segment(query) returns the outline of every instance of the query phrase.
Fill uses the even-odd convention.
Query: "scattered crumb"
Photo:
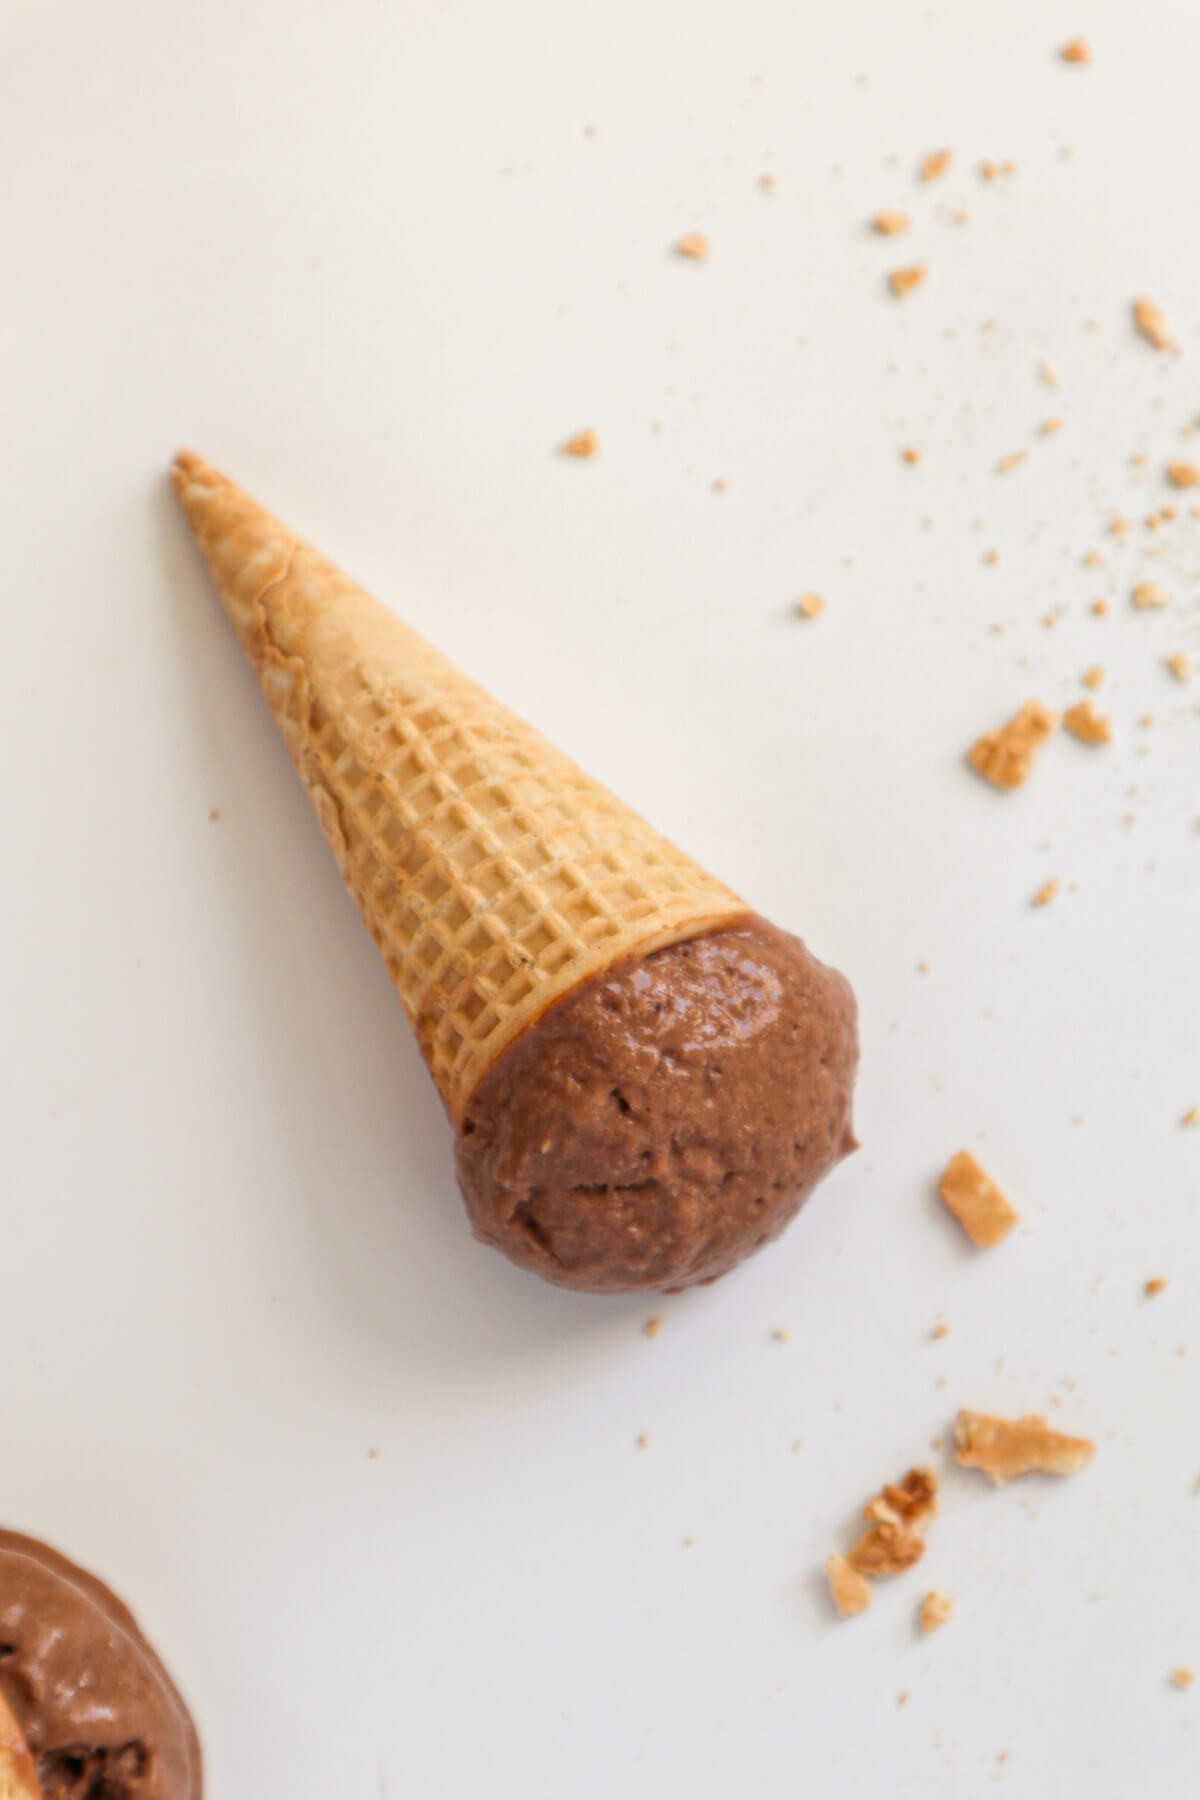
[[[645,1323],[643,1329],[644,1335],[650,1338],[658,1338],[662,1328],[661,1316],[653,1315]]]
[[[936,1591],[930,1591],[921,1602],[918,1615],[919,1628],[922,1634],[930,1634],[946,1623],[950,1616],[953,1608],[953,1602],[951,1598]]]
[[[1148,298],[1140,297],[1133,302],[1132,310],[1135,326],[1141,336],[1155,348],[1161,350],[1168,350],[1175,347],[1175,341],[1165,316],[1159,307]]]
[[[781,1326],[773,1329],[771,1333],[772,1340],[782,1343],[786,1343],[790,1341],[790,1334],[787,1328]]]
[[[919,178],[923,183],[938,179],[947,172],[951,162],[951,151],[947,149],[939,149],[924,156],[919,167]]]
[[[931,965],[928,959],[923,959],[918,964],[918,973],[927,974],[931,971]]]
[[[649,1438],[647,1434],[643,1433],[637,1436],[635,1442],[638,1449],[645,1449],[649,1447]]]
[[[871,1526],[853,1546],[847,1558],[850,1568],[859,1575],[886,1576],[899,1574],[911,1567],[924,1555],[924,1539],[915,1531],[903,1525],[885,1521]]]
[[[1129,521],[1117,514],[1110,521],[1108,528],[1110,535],[1121,536],[1129,530]]]
[[[1081,36],[1067,41],[1060,47],[1060,59],[1066,63],[1076,65],[1090,65],[1093,59],[1090,43]]]
[[[932,1329],[931,1336],[936,1340],[943,1339],[949,1335],[950,1327],[944,1320],[939,1320]]]
[[[221,816],[219,809],[213,807],[209,812],[208,817],[210,822],[218,822]]]
[[[1048,904],[1055,898],[1060,886],[1059,878],[1052,878],[1043,884],[1033,895],[1031,903],[1032,907],[1042,907]]]
[[[1091,568],[1104,566],[1105,560],[1102,553],[1095,549],[1091,549],[1081,557],[1081,566]],[[1107,610],[1106,603],[1101,610]]]
[[[985,779],[1001,789],[1012,790],[1022,785],[1030,775],[1036,754],[1058,726],[1057,715],[1033,699],[1001,728],[981,735],[968,751],[968,762]]]
[[[770,193],[774,191],[776,187],[776,177],[771,172],[763,172],[759,178],[759,186],[762,191]]]
[[[1082,684],[1091,690],[1095,691],[1102,685],[1105,679],[1106,671],[1102,665],[1093,665],[1086,670],[1081,678]]]
[[[904,447],[901,451],[902,460],[909,466],[914,466],[918,464],[920,460],[920,454],[915,448],[909,447]]]
[[[1189,680],[1191,672],[1191,663],[1188,654],[1182,651],[1178,651],[1167,656],[1163,659],[1166,667],[1176,680],[1183,682]]]
[[[1094,1445],[1091,1441],[1050,1431],[1044,1416],[1030,1415],[1015,1422],[965,1410],[959,1412],[955,1426],[955,1459],[961,1466],[977,1468],[998,1485],[1034,1472],[1069,1476],[1082,1468],[1093,1457]]]
[[[993,549],[984,553],[983,560],[986,566],[995,566],[998,562],[998,552]]]
[[[1090,745],[1104,745],[1112,742],[1112,727],[1110,719],[1099,712],[1090,700],[1084,700],[1067,710],[1062,717],[1065,729],[1080,742]]]
[[[1182,1116],[1181,1123],[1184,1128],[1191,1128],[1200,1125],[1200,1106],[1193,1106]]]
[[[1140,716],[1137,722],[1139,726],[1144,729],[1148,729],[1152,727],[1154,722],[1154,716],[1151,714],[1145,714]]]
[[[717,493],[723,493],[727,491],[728,485],[726,478],[716,478],[711,482],[712,490]]]
[[[869,1523],[902,1526],[908,1531],[919,1532],[936,1516],[938,1483],[934,1471],[930,1467],[914,1468],[907,1471],[899,1483],[887,1483],[864,1505],[863,1516]]]
[[[1039,363],[1039,375],[1044,385],[1053,389],[1058,389],[1061,384],[1057,371],[1048,360],[1043,358]]]
[[[1168,1277],[1157,1276],[1147,1280],[1144,1285],[1144,1293],[1146,1298],[1154,1298],[1163,1292],[1169,1284]]]
[[[996,465],[996,473],[1003,474],[1009,472],[1020,465],[1025,460],[1028,453],[1024,450],[1020,450],[1008,454],[1000,458]]]
[[[1102,598],[1098,598],[1091,603],[1090,610],[1093,616],[1100,617],[1106,616],[1109,609],[1107,600]]]
[[[910,224],[909,215],[903,211],[893,210],[882,210],[874,214],[871,221],[872,229],[879,235],[890,236],[902,233],[908,229]]]
[[[1045,436],[1053,435],[1062,429],[1064,421],[1060,418],[1053,417],[1044,420],[1039,429],[1040,435]]]
[[[846,1559],[835,1553],[826,1558],[825,1572],[834,1604],[840,1616],[844,1618],[855,1616],[865,1611],[871,1604],[870,1587],[866,1580],[850,1566]]]
[[[707,236],[699,232],[689,232],[677,239],[674,246],[675,252],[681,258],[697,261],[703,261],[707,259],[709,251]]]
[[[559,447],[559,453],[565,456],[580,459],[590,458],[597,452],[598,440],[595,430],[591,428],[585,428],[566,439]]]
[[[927,274],[926,265],[914,264],[893,270],[888,277],[888,285],[894,297],[901,299],[923,282]]]
[[[1134,467],[1143,467],[1148,463],[1149,459],[1147,453],[1143,452],[1130,453],[1129,460],[1130,465]]]
[[[990,1248],[1000,1245],[1020,1217],[969,1152],[964,1150],[952,1157],[941,1177],[938,1191],[942,1201],[977,1247]]]
[[[368,1453],[368,1459],[372,1461],[377,1461],[380,1456],[380,1452],[378,1448],[369,1448]]]
[[[809,620],[814,619],[824,610],[825,602],[819,595],[808,593],[801,597],[796,604],[796,610],[799,615]]]
[[[1195,1679],[1195,1671],[1187,1665],[1180,1665],[1171,1672],[1170,1679],[1171,1683],[1176,1689],[1185,1690],[1191,1687]]]
[[[1159,518],[1163,521],[1174,521],[1177,516],[1177,508],[1172,504],[1165,504],[1160,507]]]
[[[909,1698],[909,1694],[906,1689],[898,1694],[896,1703],[898,1708],[902,1708],[907,1705]]]
[[[1200,486],[1200,467],[1190,461],[1176,460],[1167,465],[1166,473],[1169,481],[1175,488],[1184,489]]]
[[[1134,608],[1140,610],[1164,608],[1169,604],[1168,596],[1160,586],[1150,581],[1139,582],[1133,589],[1131,597]]]

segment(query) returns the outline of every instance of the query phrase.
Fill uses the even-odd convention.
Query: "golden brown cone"
[[[42,1800],[42,1792],[24,1735],[0,1692],[0,1800]]]
[[[746,916],[748,907],[312,549],[193,452],[175,458],[171,478],[194,537],[282,734],[345,880],[381,953],[451,1117],[457,1122],[480,1081],[516,1035],[570,988],[632,954],[641,954]]]

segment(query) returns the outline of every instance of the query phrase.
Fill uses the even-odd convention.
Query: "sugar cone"
[[[17,1722],[0,1691],[0,1800],[42,1800],[42,1792],[25,1739]]]
[[[631,954],[644,953],[747,915],[743,903],[214,469],[189,452],[181,452],[171,472],[176,493],[343,875],[385,963],[452,1119],[458,1121],[480,1081],[519,1032],[569,989]]]

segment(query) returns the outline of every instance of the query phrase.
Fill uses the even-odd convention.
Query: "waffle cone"
[[[742,902],[213,468],[187,451],[176,458],[171,476],[187,521],[296,766],[341,873],[380,952],[452,1119],[458,1121],[481,1080],[513,1039],[568,990],[616,963],[747,915]]]

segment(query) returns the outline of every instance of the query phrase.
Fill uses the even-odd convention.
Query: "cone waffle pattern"
[[[347,884],[382,955],[449,1112],[457,1122],[482,1078],[519,1032],[569,989],[617,962],[745,916],[746,906],[326,561],[200,459],[182,452],[172,477],[187,519],[283,736]]]

